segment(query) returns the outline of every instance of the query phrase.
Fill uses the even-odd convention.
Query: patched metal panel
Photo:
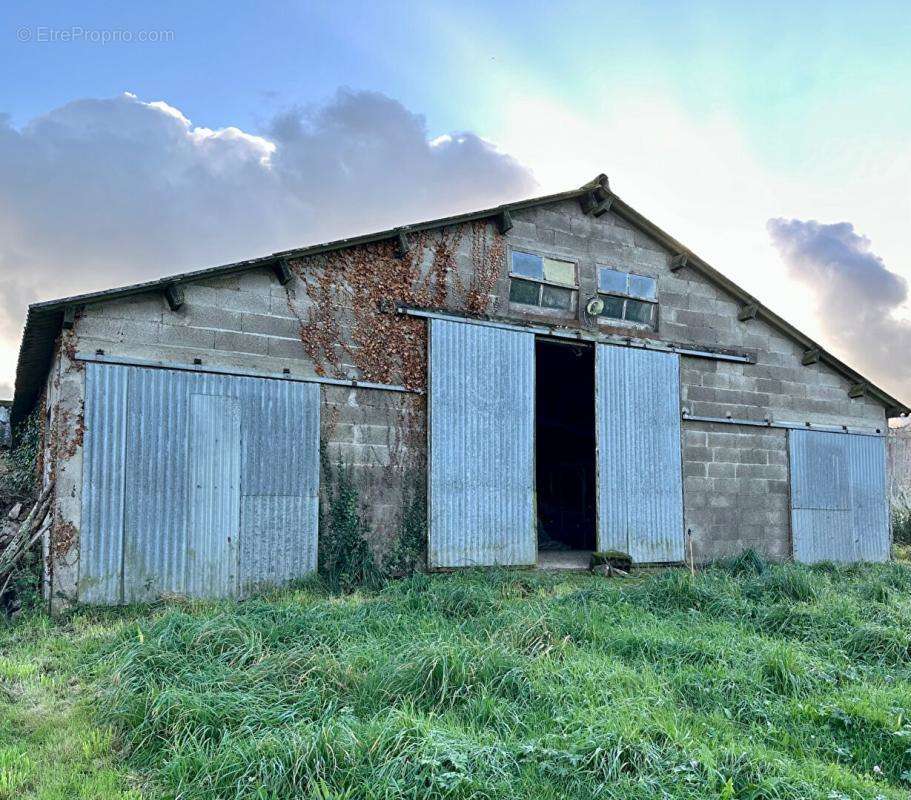
[[[536,562],[534,483],[535,340],[534,334],[432,319],[430,345],[429,563],[434,567],[459,567],[499,565],[530,565]]]
[[[104,557],[116,575],[116,588],[94,595],[79,593],[84,602],[143,602],[166,594],[216,596],[279,584],[316,569],[319,472],[319,387],[315,384],[171,370],[91,364],[87,370],[110,381],[117,375],[122,383],[120,394],[110,391],[94,403],[87,399],[86,440],[87,471],[81,540],[94,560],[100,559],[99,548],[107,548]],[[122,430],[120,455],[104,443],[119,421]],[[88,561],[82,567],[91,583],[102,570]],[[109,487],[120,479],[121,499]],[[218,542],[227,545],[231,545],[216,556]],[[111,397],[120,397],[120,413]],[[103,451],[107,461],[91,454]],[[100,513],[107,521],[95,521]]]
[[[280,584],[314,571],[317,566],[317,538],[319,495],[319,418],[320,396],[318,385],[290,382],[252,381],[245,405],[245,444],[243,450],[243,495],[241,509],[241,592],[246,593],[260,587]]]
[[[885,440],[881,437],[867,436],[797,429],[789,432],[789,448],[793,550],[795,560],[807,563],[828,561],[848,563],[858,561],[883,561],[889,558],[889,540],[885,470]]]
[[[109,604],[120,602],[123,556],[123,542],[125,459],[127,436],[127,401],[129,370],[124,367],[107,367],[91,364],[86,366],[85,381],[82,514],[81,519],[78,593],[80,600],[87,603]]]
[[[636,563],[678,562],[684,559],[679,374],[679,355],[599,344],[596,353],[596,417],[598,480],[598,540],[600,550],[614,549],[629,553]]]
[[[189,516],[187,550],[187,595],[199,597],[222,597],[234,595],[238,589],[238,548],[240,517],[241,405],[237,398],[212,395],[192,394],[190,398],[189,477]]]

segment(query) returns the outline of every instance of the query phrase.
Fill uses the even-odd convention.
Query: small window
[[[651,301],[657,301],[657,284],[654,278],[632,274],[629,275],[629,293],[631,296]]]
[[[576,266],[574,262],[518,251],[513,251],[511,255],[510,286],[510,302],[550,309],[572,311],[575,307],[578,284],[576,278]]]
[[[618,319],[654,327],[657,320],[657,282],[655,278],[620,271],[605,267],[600,267],[598,273],[598,290],[604,305],[600,317]]]
[[[570,310],[573,308],[573,294],[572,290],[547,285],[543,285],[542,290],[541,305],[547,308]]]

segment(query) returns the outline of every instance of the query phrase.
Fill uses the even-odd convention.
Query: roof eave
[[[762,302],[739,286],[622,200],[614,194],[611,206],[611,210],[673,252],[686,255],[688,268],[695,269],[745,305],[756,306],[756,315],[777,330],[795,340],[807,350],[819,351],[819,359],[853,382],[866,385],[870,395],[887,408],[887,416],[892,417],[911,413],[911,408],[878,387],[874,383],[846,364],[766,306]]]
[[[717,284],[725,291],[747,305],[754,305],[758,316],[808,349],[818,350],[820,359],[854,383],[863,384],[871,396],[886,407],[887,417],[911,413],[911,409],[868,380],[801,332],[610,191],[606,176],[602,174],[578,189],[504,204],[485,209],[407,225],[290,250],[278,251],[266,256],[178,274],[127,286],[36,303],[29,306],[17,364],[16,383],[10,417],[14,425],[30,412],[39,396],[67,307],[160,291],[168,286],[235,274],[255,268],[269,267],[279,261],[306,257],[395,238],[402,233],[431,230],[478,220],[494,218],[504,213],[579,198],[599,188],[610,195],[610,210],[675,253],[687,255],[687,264]]]

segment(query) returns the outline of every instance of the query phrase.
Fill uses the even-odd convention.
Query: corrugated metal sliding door
[[[316,384],[101,364],[87,364],[79,600],[93,604],[144,601],[168,594],[214,597],[246,593],[258,587],[278,584],[316,569],[319,472],[319,388]]]
[[[889,557],[889,536],[885,468],[885,441],[883,437],[797,429],[789,431],[789,446],[793,551],[795,560],[806,563],[821,562],[886,561]]]
[[[432,567],[459,567],[499,565],[532,565],[536,563],[534,476],[535,339],[532,333],[433,319],[431,323],[430,348],[429,562]]]
[[[638,563],[680,562],[684,559],[679,370],[679,355],[599,344],[596,353],[596,416],[598,487],[598,546],[600,550],[614,549],[626,552]]]

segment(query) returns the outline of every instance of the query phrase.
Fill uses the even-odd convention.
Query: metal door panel
[[[683,516],[680,426],[679,355],[599,344],[596,353],[596,425],[598,453],[599,550],[617,549],[629,553],[639,564],[683,561]]]
[[[78,594],[80,601],[88,603],[111,604],[120,602],[122,590],[123,541],[126,468],[125,459],[127,440],[127,399],[130,371],[125,367],[105,367],[90,363],[86,369],[84,428],[82,512],[80,543]]]
[[[534,334],[432,319],[430,350],[429,562],[432,567],[456,567],[501,565],[531,565],[537,561],[534,510],[534,425],[535,367]]]
[[[318,526],[320,389],[316,384],[151,368],[90,364],[87,368],[86,422],[79,600],[106,603],[147,601],[166,594],[217,596],[281,583],[315,570]],[[230,533],[231,543],[218,554],[219,535],[224,546]]]
[[[846,563],[858,561],[886,561],[889,557],[889,535],[885,472],[885,445],[883,437],[796,429],[789,431],[789,450],[793,552],[795,560],[807,563],[826,561]]]
[[[186,591],[186,566],[188,497],[187,474],[188,409],[189,389],[194,376],[181,372],[130,367],[129,409],[126,486],[127,502],[124,513],[123,601],[128,602],[147,602],[168,594],[183,595]]]

